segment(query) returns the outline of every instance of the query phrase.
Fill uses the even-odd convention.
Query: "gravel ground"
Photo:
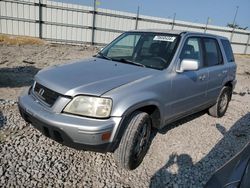
[[[0,187],[202,187],[211,176],[214,171],[244,147],[250,140],[250,57],[237,56],[238,71],[237,75],[238,83],[228,110],[225,116],[219,119],[213,118],[204,113],[200,113],[169,126],[157,134],[153,141],[149,151],[140,167],[133,171],[125,171],[115,164],[112,153],[105,154],[83,151],[78,151],[61,145],[45,137],[30,125],[24,122],[18,113],[17,104],[17,97],[23,89],[30,84],[35,73],[42,68],[56,64],[65,63],[70,60],[89,57],[96,52],[96,48],[85,46],[55,45],[48,44],[38,46],[34,45],[16,46],[0,45]]]

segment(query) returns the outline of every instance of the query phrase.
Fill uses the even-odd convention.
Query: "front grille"
[[[53,91],[45,87],[38,83],[36,83],[34,88],[34,92],[35,94],[38,98],[46,103],[50,106],[52,106],[55,102],[59,96],[59,93]]]

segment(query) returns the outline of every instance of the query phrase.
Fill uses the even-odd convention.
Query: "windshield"
[[[98,53],[96,57],[103,58],[124,63],[132,64],[136,66],[141,66],[160,70],[164,69],[168,67],[176,50],[177,44],[178,46],[179,36],[165,33],[161,34],[160,33],[140,32],[128,32],[123,34],[116,39],[111,43],[105,47],[102,51]]]

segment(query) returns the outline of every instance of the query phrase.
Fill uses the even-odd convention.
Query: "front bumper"
[[[26,95],[19,97],[18,103],[21,115],[26,121],[30,123],[39,130],[46,136],[53,139],[61,144],[66,145],[73,148],[93,151],[104,152],[113,151],[114,147],[116,143],[115,138],[117,129],[122,119],[121,117],[111,117],[108,119],[98,119],[81,117],[52,111],[53,108],[49,108],[44,106],[35,98],[31,95],[26,94]],[[102,137],[104,133],[112,133],[109,139],[105,140],[104,141]]]

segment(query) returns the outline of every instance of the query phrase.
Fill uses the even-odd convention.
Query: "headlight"
[[[86,96],[78,96],[74,98],[73,99],[65,108],[64,111],[65,112],[78,115],[94,117],[100,118],[104,118],[109,117],[111,110],[112,104],[112,100],[107,98],[96,97]]]

